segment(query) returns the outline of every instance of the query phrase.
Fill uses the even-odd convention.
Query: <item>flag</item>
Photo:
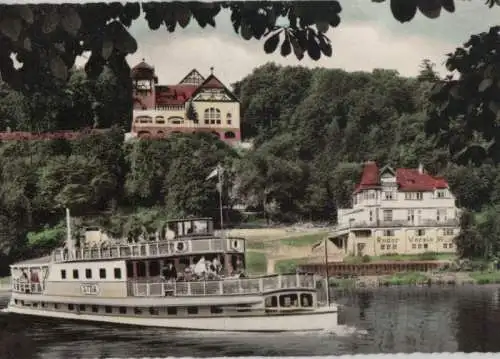
[[[218,167],[213,170],[212,171],[206,178],[206,180],[208,180],[218,175],[219,173],[219,167]]]
[[[216,168],[212,170],[212,171],[206,178],[206,180],[208,180],[216,176],[221,175],[222,175],[224,171],[221,165],[219,163]]]

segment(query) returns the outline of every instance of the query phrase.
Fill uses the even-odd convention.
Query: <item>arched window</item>
[[[230,131],[226,132],[225,133],[225,138],[228,139],[234,139],[236,137],[234,132]]]
[[[221,124],[221,113],[219,109],[215,108],[209,108],[204,111],[204,123],[207,124]]]
[[[136,116],[135,122],[138,123],[144,124],[147,123],[153,123],[153,118],[149,116],[138,116],[137,118]]]
[[[185,120],[181,117],[177,116],[173,116],[168,118],[168,122],[171,124],[182,124],[184,121]]]

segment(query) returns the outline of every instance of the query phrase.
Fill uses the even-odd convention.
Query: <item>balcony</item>
[[[316,289],[316,276],[312,274],[284,274],[282,275],[275,275],[257,278],[230,279],[214,281],[168,282],[160,282],[128,281],[128,295],[139,297],[184,296],[212,296],[261,294],[283,289]]]
[[[199,254],[219,252],[237,252],[244,253],[245,249],[245,238],[229,237],[231,238],[217,238],[189,239],[149,242],[130,244],[119,244],[110,246],[106,246],[87,248],[80,248],[71,253],[64,249],[57,249],[53,252],[52,257],[53,262],[63,262],[79,260],[111,259],[126,258],[136,258],[159,257],[173,255],[180,255]]]
[[[185,105],[159,105],[161,106],[156,106],[155,109],[157,111],[182,111],[186,110]]]
[[[459,225],[459,219],[450,219],[438,221],[436,220],[430,220],[426,220],[414,221],[403,220],[383,221],[375,221],[371,222],[365,221],[353,221],[348,225],[338,225],[334,230],[341,230],[361,228],[371,229],[373,228],[396,227],[396,228],[401,227],[455,227]]]
[[[41,294],[43,291],[42,285],[39,283],[32,283],[25,281],[24,281],[17,279],[13,279],[12,282],[12,291],[17,293],[30,294]]]

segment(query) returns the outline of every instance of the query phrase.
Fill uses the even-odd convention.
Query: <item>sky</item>
[[[490,26],[496,25],[500,16],[500,7],[489,9],[482,0],[456,0],[456,10],[453,15],[443,11],[438,19],[429,19],[418,13],[410,23],[401,24],[393,18],[390,12],[389,1],[379,4],[366,0],[342,0],[341,25],[327,33],[333,44],[333,57],[323,57],[318,61],[313,61],[306,55],[302,61],[297,60],[292,54],[286,58],[281,57],[279,51],[275,54],[266,54],[263,49],[263,40],[245,40],[235,33],[230,22],[229,13],[221,11],[216,19],[216,28],[207,27],[202,30],[193,19],[186,29],[177,28],[174,33],[170,33],[163,27],[155,31],[150,31],[144,19],[136,21],[129,30],[138,42],[138,51],[126,59],[132,67],[143,59],[155,67],[160,84],[176,84],[192,69],[196,68],[206,77],[210,72],[210,67],[214,67],[214,73],[220,80],[229,85],[251,73],[253,69],[271,61],[283,65],[299,65],[310,67],[340,68],[349,71],[370,71],[374,68],[384,68],[397,69],[404,77],[417,75],[422,59],[427,58],[434,62],[441,75],[446,74],[444,67],[445,55],[467,40],[471,34],[489,30]]]

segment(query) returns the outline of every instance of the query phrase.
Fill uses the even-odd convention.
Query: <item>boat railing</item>
[[[20,280],[13,279],[11,285],[12,291],[15,292],[19,293],[36,294],[40,294],[44,291],[43,290],[41,283],[36,283]]]
[[[128,292],[129,296],[147,297],[152,296],[197,296],[220,295],[237,295],[260,294],[282,289],[316,289],[316,277],[312,274],[283,274],[257,278],[247,278],[216,280],[198,281],[156,281],[152,282],[148,281],[132,280],[128,281]]]
[[[54,250],[52,257],[53,262],[62,262],[78,260],[113,259],[114,258],[145,257],[171,255],[179,255],[191,253],[208,253],[220,251],[232,251],[244,253],[245,247],[245,239],[237,237],[231,237],[227,238],[204,238],[157,241],[127,244],[118,244],[114,245],[104,244],[103,245],[77,249],[71,253],[66,249],[62,248]]]

